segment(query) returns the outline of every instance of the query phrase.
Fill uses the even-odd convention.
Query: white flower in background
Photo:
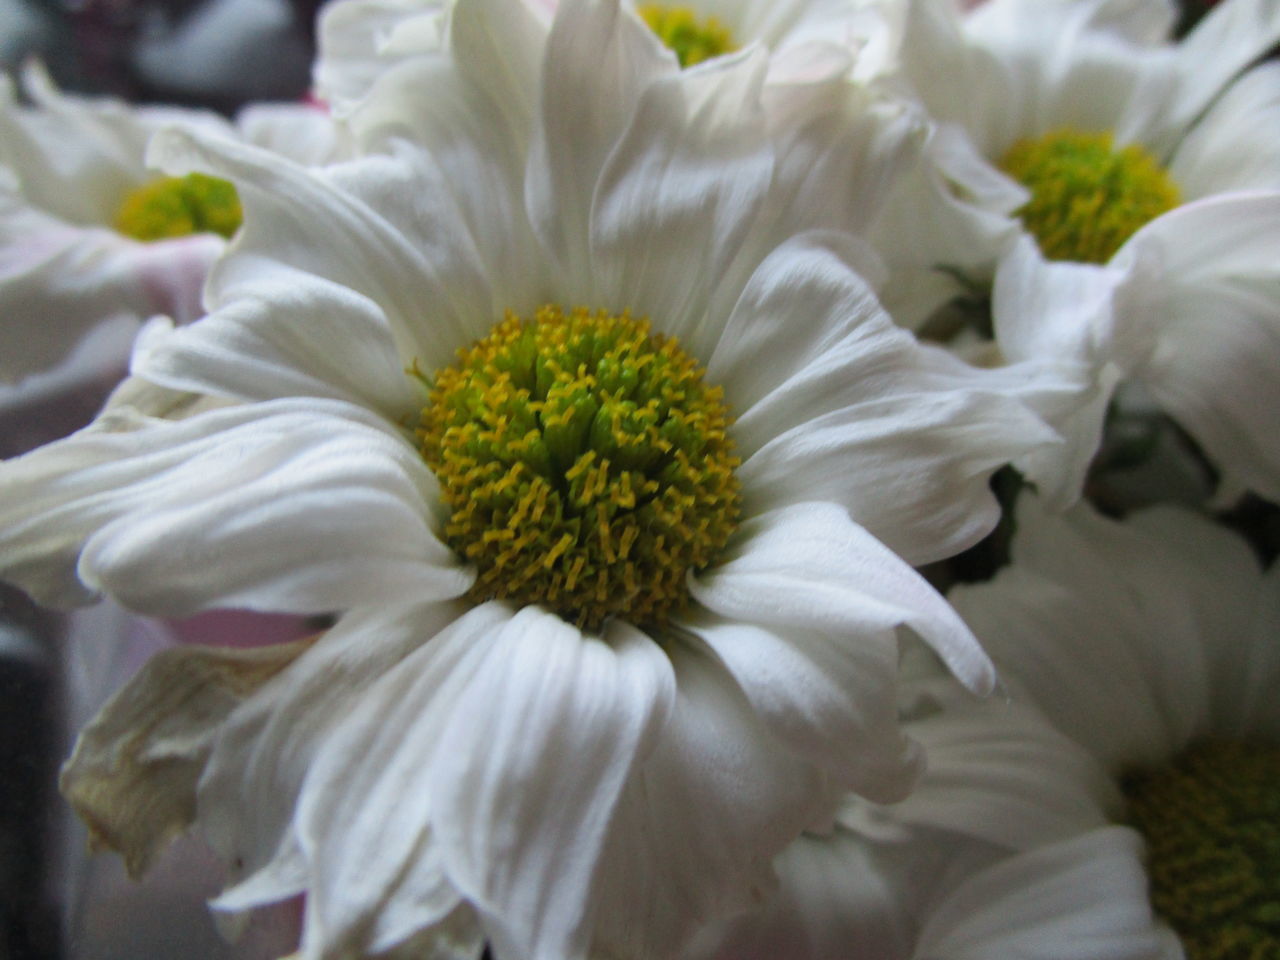
[[[889,46],[894,33],[884,11],[870,0],[694,0],[690,2],[628,2],[623,5],[650,28],[658,44],[687,68],[758,43],[769,52],[768,82],[783,85],[822,81],[849,74],[860,52],[869,45],[877,50]],[[317,94],[342,114],[361,99],[384,71],[404,59],[442,51],[446,48],[451,0],[337,0],[326,5],[319,18],[319,53],[314,71]],[[556,0],[525,0],[529,16],[544,25],[555,15]]]
[[[1000,265],[994,291],[995,335],[1005,361],[1042,357],[1074,357],[1092,366],[1095,379],[1083,404],[1061,427],[1070,442],[1028,465],[1034,480],[1061,505],[1078,495],[1084,470],[1095,450],[1111,389],[1122,376],[1138,380],[1201,445],[1228,477],[1273,499],[1280,497],[1280,447],[1265,412],[1280,404],[1280,267],[1274,254],[1280,236],[1280,65],[1249,66],[1280,39],[1280,9],[1273,0],[1223,0],[1181,42],[1168,42],[1175,5],[1159,2],[990,0],[961,17],[951,0],[914,0],[909,9],[899,66],[934,119],[966,132],[982,155],[1023,184],[1030,198],[1017,212],[1027,233]]]
[[[1034,498],[1019,502],[1012,564],[990,583],[953,590],[953,603],[990,650],[1015,696],[1027,699],[1107,768],[1126,801],[1122,819],[1143,834],[1152,905],[1182,942],[1165,947],[1162,957],[1267,956],[1280,949],[1280,705],[1275,696],[1280,670],[1276,625],[1280,620],[1280,569],[1261,570],[1246,542],[1213,523],[1175,508],[1155,508],[1116,524],[1081,506],[1063,518],[1051,518]],[[1058,901],[1069,902],[1073,887],[1063,882]]]
[[[779,859],[780,891],[764,910],[731,925],[715,956],[741,958],[776,956],[785,942],[796,960],[866,955],[884,959],[1022,956],[1077,960],[1205,960],[1210,957],[1268,956],[1280,946],[1276,909],[1280,887],[1280,710],[1274,697],[1280,666],[1274,628],[1280,620],[1280,571],[1263,572],[1244,541],[1205,519],[1172,507],[1147,510],[1121,525],[1082,506],[1059,518],[1029,495],[1019,502],[1012,563],[988,583],[958,587],[949,596],[995,660],[1010,702],[968,703],[945,680],[909,680],[905,732],[924,746],[930,766],[910,798],[887,808],[852,799],[838,812],[834,834],[801,838]]]
[[[172,174],[194,166],[237,185],[245,226],[209,278],[210,315],[191,327],[145,334],[133,367],[139,377],[235,402],[173,422],[118,406],[95,428],[0,467],[3,571],[45,602],[75,603],[103,591],[138,611],[178,614],[215,606],[343,616],[310,647],[246,655],[192,650],[181,697],[173,694],[173,663],[147,671],[90,728],[65,783],[100,835],[141,868],[160,843],[193,820],[228,863],[233,883],[218,905],[233,912],[307,893],[303,956],[418,955],[450,938],[472,956],[487,937],[500,957],[669,956],[704,921],[754,903],[771,883],[770,859],[806,827],[823,823],[845,789],[883,800],[903,796],[918,775],[919,751],[896,726],[896,626],[909,625],[973,688],[990,686],[987,661],[951,609],[909,566],[950,555],[981,538],[998,515],[986,481],[999,464],[1046,439],[1044,425],[977,373],[939,362],[882,312],[856,268],[877,269],[860,240],[836,232],[778,230],[859,191],[816,189],[810,170],[779,162],[759,102],[767,58],[758,49],[682,72],[614,2],[567,2],[547,33],[518,2],[463,0],[450,16],[450,60],[431,56],[374,85],[360,123],[384,135],[386,154],[312,171],[230,140],[170,131],[153,142],[153,156]],[[432,96],[402,97],[410,70],[432,71]],[[115,794],[78,791],[107,769]],[[870,155],[888,164],[900,151],[884,143]]]
[[[1145,878],[1134,853],[1139,841],[1131,831],[1107,825],[1108,818],[1122,811],[1121,796],[1097,762],[1026,705],[997,698],[977,703],[931,666],[903,675],[904,731],[924,747],[929,764],[916,789],[904,802],[884,806],[849,796],[836,814],[834,830],[801,836],[776,861],[779,889],[761,909],[723,925],[716,936],[706,936],[697,955],[736,960],[842,960],[864,956],[884,960],[952,960],[1006,956],[1083,960],[1150,957],[1160,939],[1145,901]],[[1065,874],[1044,875],[1046,863]],[[1074,936],[1045,943],[1045,935]]]
[[[340,117],[362,99],[380,75],[401,60],[444,51],[447,47],[449,0],[332,0],[320,10],[317,20],[317,56],[313,66],[314,94],[328,105]]]
[[[200,294],[209,265],[239,225],[240,207],[232,185],[199,175],[174,180],[148,169],[144,161],[147,142],[158,129],[176,125],[260,142],[300,160],[318,162],[336,149],[330,121],[319,110],[281,105],[248,108],[236,127],[205,112],[155,107],[132,107],[115,100],[82,98],[59,93],[41,69],[33,64],[24,72],[24,87],[35,103],[20,106],[7,79],[0,82],[0,314],[3,318],[4,351],[0,351],[0,381],[12,383],[55,366],[70,354],[86,334],[105,322],[135,321],[160,313],[186,323],[201,314]],[[96,374],[102,359],[76,367]],[[124,353],[113,358],[123,371]]]

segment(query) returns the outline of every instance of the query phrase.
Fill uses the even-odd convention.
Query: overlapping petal
[[[375,598],[453,596],[465,590],[471,578],[436,538],[426,503],[435,483],[414,450],[376,418],[353,407],[329,401],[282,401],[270,406],[228,408],[173,423],[140,418],[128,431],[91,429],[5,464],[3,508],[4,573],[46,604],[79,603],[103,589],[127,605],[177,616],[216,606],[241,606],[286,612],[325,612]]]

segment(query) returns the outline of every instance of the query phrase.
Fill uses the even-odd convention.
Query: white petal
[[[959,125],[942,123],[930,131],[922,156],[906,176],[900,177],[873,228],[872,241],[891,269],[889,281],[880,296],[897,323],[913,330],[939,306],[966,291],[950,271],[958,271],[973,282],[983,282],[991,276],[998,258],[1009,248],[1019,234],[1019,224],[1010,214],[1028,199],[1025,189],[986,162]]]
[[[31,60],[23,73],[23,87],[35,102],[34,108],[17,106],[10,82],[0,83],[0,157],[19,182],[25,199],[34,207],[67,223],[85,227],[110,225],[126,192],[150,179],[143,161],[146,144],[160,117],[179,123],[188,120],[208,126],[214,117],[192,111],[135,109],[116,99],[91,99],[61,94],[38,62]],[[225,122],[214,121],[215,128],[226,129]]]
[[[796,502],[826,500],[842,504],[872,534],[915,565],[950,556],[972,545],[992,529],[1000,512],[987,483],[998,467],[1056,440],[1056,434],[1032,411],[1019,378],[972,368],[935,349],[923,347],[879,314],[743,414],[732,430],[746,461],[738,470],[747,504],[757,512]]]
[[[872,847],[851,833],[842,830],[828,836],[801,836],[774,861],[779,877],[779,889],[762,909],[747,915],[733,925],[714,955],[721,960],[848,960],[852,957],[866,957],[878,960],[906,960],[910,956],[912,912],[904,900],[911,890],[888,875]]]
[[[904,624],[918,633],[942,658],[965,685],[980,693],[989,692],[995,679],[992,668],[975,640],[947,603],[931,586],[835,505],[828,503],[798,504],[750,519],[739,531],[724,560],[714,568],[689,580],[691,594],[705,607],[722,616],[786,630],[795,627],[818,631],[843,641],[860,634],[884,641],[876,635]]]
[[[984,156],[999,157],[1027,125],[1037,87],[1033,62],[1007,63],[983,47],[969,42],[963,29],[957,3],[915,2],[908,4],[903,35],[897,49],[901,72],[934,119],[963,126]]]
[[[1065,517],[1050,516],[1032,497],[1022,497],[1018,510],[1018,528],[1013,547],[1014,564],[987,584],[956,588],[950,599],[992,654],[1007,679],[1020,685],[1059,728],[1111,766],[1156,761],[1175,752],[1206,727],[1209,709],[1206,648],[1198,633],[1193,595],[1166,564],[1150,562],[1158,554],[1148,536],[1097,516],[1082,504]]]
[[[753,273],[709,354],[707,378],[710,383],[723,386],[732,411],[739,416],[734,439],[752,449],[760,443],[749,428],[751,411],[757,403],[835,351],[845,356],[874,352],[883,340],[898,348],[904,338],[889,332],[873,293],[859,269],[876,269],[875,257],[863,243],[850,236],[828,232],[811,232],[790,238],[774,249]]]
[[[773,159],[758,98],[765,62],[762,50],[718,60],[707,68],[652,82],[639,98],[630,123],[598,176],[590,214],[591,289],[612,309],[628,308],[653,320],[656,329],[676,335],[693,355],[704,355],[719,335],[720,317],[706,316],[712,295],[724,281],[722,276],[735,258],[770,187]]]
[[[496,321],[486,275],[447,189],[441,189],[442,174],[421,151],[405,146],[392,157],[371,157],[357,163],[312,170],[243,144],[169,129],[156,136],[149,149],[148,161],[176,174],[199,168],[236,183],[244,210],[244,223],[232,253],[210,275],[208,300],[214,308],[251,289],[281,263],[335,282],[369,298],[387,314],[403,356],[420,358],[432,369],[451,360],[458,346],[469,343]]]
[[[1034,240],[1024,235],[998,265],[993,291],[992,308],[996,337],[1002,353],[1009,361],[1059,364],[1072,387],[1057,397],[1046,390],[1027,395],[1028,401],[1063,438],[1062,444],[1046,445],[1021,457],[1016,463],[1030,481],[1059,508],[1064,508],[1080,496],[1086,473],[1100,445],[1106,412],[1120,375],[1114,329],[1116,312],[1126,306],[1129,292],[1147,282],[1146,267],[1126,272],[1123,268],[1044,259]]]
[[[1099,4],[1087,2],[1040,5],[1022,0],[993,0],[973,11],[966,19],[967,32],[983,53],[997,57],[1011,86],[994,92],[995,100],[977,102],[971,109],[981,116],[986,133],[975,136],[992,159],[1001,157],[1017,138],[1040,136],[1058,128],[1113,131],[1120,142],[1142,141],[1163,157],[1169,153],[1161,126],[1172,92],[1174,65],[1167,49],[1136,44],[1113,28],[1098,29]],[[982,63],[975,49],[975,63]]]
[[[362,610],[341,618],[292,669],[243,704],[227,721],[215,746],[199,788],[199,825],[203,834],[228,865],[230,888],[214,903],[220,910],[242,910],[299,893],[309,884],[303,850],[292,827],[300,791],[319,754],[376,684],[416,650],[429,662],[442,647],[449,661],[461,655],[467,646],[478,644],[511,615],[503,606],[489,604],[468,612],[462,604],[445,604]],[[328,799],[333,803],[344,802],[341,795]],[[315,837],[305,835],[314,850]]]
[[[744,266],[752,270],[779,238],[818,228],[864,234],[871,226],[897,182],[915,165],[925,135],[920,115],[900,102],[849,82],[842,75],[824,83],[803,82],[784,86],[766,85],[764,96],[777,157],[773,188],[753,241],[762,251]]]
[[[5,574],[46,603],[81,603],[100,588],[140,610],[179,616],[217,605],[285,612],[325,612],[381,598],[456,596],[472,579],[433,533],[434,481],[415,451],[387,426],[362,411],[333,401],[309,400],[217,410],[173,423],[121,413],[128,424],[123,433],[118,418],[0,466]]]
[[[1009,850],[1025,850],[1105,824],[1110,815],[1122,812],[1122,802],[1111,776],[1090,754],[1055,730],[1040,715],[1019,702],[976,703],[951,695],[939,713],[909,723],[908,730],[926,751],[927,766],[917,790],[890,811],[895,821],[978,840]]]
[[[526,3],[494,5],[490,0],[457,3],[450,16],[450,57],[417,57],[387,72],[348,121],[366,151],[384,148],[387,142],[402,137],[427,150],[443,174],[429,189],[445,190],[451,196],[495,287],[497,305],[519,311],[530,310],[551,300],[539,251],[524,210],[524,168],[546,32]],[[430,97],[420,96],[425,87],[433,91]]]
[[[377,305],[358,293],[309,273],[280,267],[198,323],[148,344],[135,358],[133,373],[176,390],[204,393],[240,400],[264,400],[293,397],[323,397],[346,401],[376,410],[391,423],[399,422],[422,406],[422,395],[405,371],[406,361],[399,355],[389,323]]]
[[[996,337],[1003,355],[1012,361],[1063,356],[1097,364],[1105,355],[1116,291],[1126,278],[1122,269],[1065,261],[1046,261],[1032,238],[1024,235],[1000,262],[992,293],[992,311]]]
[[[600,956],[676,957],[700,925],[760,904],[775,883],[768,862],[804,829],[830,817],[835,794],[818,771],[778,743],[765,730],[725,669],[693,637],[668,645],[677,685],[674,709],[654,748],[633,773],[610,827],[609,840],[596,881],[596,950]]]
[[[460,904],[460,895],[445,873],[441,850],[435,842],[430,822],[437,784],[433,776],[433,758],[450,743],[441,736],[460,695],[485,663],[511,615],[505,607],[491,604],[464,617],[430,639],[360,695],[358,703],[319,747],[300,792],[295,830],[309,868],[308,924],[303,944],[304,956],[327,957],[379,953],[446,919]]]
[[[1190,33],[1174,46],[1177,69],[1174,109],[1170,111],[1169,126],[1173,136],[1185,132],[1237,75],[1254,62],[1264,57],[1280,40],[1280,4],[1275,0],[1234,0],[1214,5]]]
[[[246,141],[308,166],[318,166],[340,159],[343,151],[340,135],[332,117],[326,109],[312,104],[274,103],[254,103],[247,106],[236,115],[236,126]]]
[[[1265,63],[1236,80],[1196,124],[1179,145],[1168,170],[1185,198],[1196,199],[1234,190],[1280,190],[1280,64]]]
[[[592,290],[587,231],[592,200],[603,166],[621,136],[643,89],[654,80],[679,70],[643,24],[620,10],[617,0],[564,0],[560,5],[545,49],[540,108],[529,157],[526,196],[530,220],[569,290]]]
[[[686,615],[679,623],[711,646],[736,680],[769,731],[801,756],[834,776],[839,785],[881,802],[901,800],[913,786],[924,760],[917,746],[906,739],[898,728],[896,691],[897,643],[891,631],[841,638],[796,627],[775,630],[702,612]]]
[[[1196,636],[1208,659],[1207,675],[1192,675],[1195,660],[1169,660],[1173,670],[1165,683],[1165,700],[1171,705],[1185,695],[1181,686],[1208,687],[1214,735],[1260,736],[1280,725],[1280,712],[1274,699],[1263,693],[1280,678],[1280,652],[1271,637],[1279,595],[1275,570],[1264,573],[1247,541],[1208,519],[1173,508],[1154,508],[1133,516],[1131,522],[1144,536],[1143,554],[1159,556],[1159,563],[1142,563],[1141,558],[1131,558],[1127,573],[1138,585],[1144,605],[1158,607],[1167,604],[1167,593],[1175,593],[1190,600]]]
[[[1196,439],[1225,474],[1273,500],[1280,499],[1280,438],[1272,428],[1265,412],[1280,405],[1280,263],[1274,255],[1280,240],[1280,192],[1228,194],[1182,206],[1147,225],[1120,250],[1113,262],[1125,266],[1141,258],[1154,258],[1160,265],[1162,283],[1135,285],[1135,303],[1117,318],[1117,343],[1135,342],[1129,363],[1133,376],[1141,380],[1156,399]]]
[[[665,722],[675,690],[669,662],[654,641],[618,620],[600,638],[590,637],[543,610],[529,606],[505,624],[470,686],[459,698],[431,768],[438,804],[434,820],[449,877],[478,910],[497,954],[552,960],[587,956],[593,878],[608,827],[638,754]]]
[[[1163,948],[1151,914],[1141,860],[1141,840],[1130,829],[1116,827],[1100,829],[1002,862],[961,884],[931,916],[920,936],[915,955],[922,960],[982,960],[1003,956],[1042,960],[1172,960]]]
[[[398,57],[387,49],[393,36],[412,24],[417,35],[425,41],[420,49],[402,53],[421,53],[443,48],[445,32],[444,27],[448,5],[443,2],[415,0],[336,0],[325,5],[317,19],[319,52],[313,70],[316,95],[329,103],[336,114],[345,117],[352,105],[363,97],[378,78],[397,61]]]

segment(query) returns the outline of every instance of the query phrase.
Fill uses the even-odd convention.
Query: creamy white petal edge
[[[848,796],[836,816],[836,829],[799,838],[779,860],[780,890],[763,908],[728,925],[719,948],[702,950],[722,958],[769,956],[768,945],[786,943],[794,960],[844,960],[850,943],[862,944],[879,960],[935,955],[914,946],[920,929],[957,887],[992,864],[1074,838],[1104,826],[1121,808],[1120,796],[1106,771],[1083,749],[1058,732],[1035,711],[1015,702],[973,702],[934,666],[920,678],[904,678],[902,706],[908,717],[902,729],[925,748],[929,764],[916,790],[902,802],[885,806]]]
[[[1111,767],[1164,761],[1194,740],[1212,736],[1274,735],[1280,727],[1280,712],[1265,692],[1280,678],[1280,657],[1273,640],[1278,581],[1274,572],[1263,575],[1245,542],[1213,523],[1172,507],[1141,513],[1124,525],[1101,517],[1082,504],[1063,517],[1053,517],[1032,497],[1019,501],[1013,565],[988,584],[961,588],[951,594],[954,605],[991,650],[1005,677],[1064,731]]]

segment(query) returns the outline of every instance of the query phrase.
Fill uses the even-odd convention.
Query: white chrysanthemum
[[[823,960],[863,953],[880,958],[984,958],[996,956],[1128,960],[1264,956],[1275,950],[1280,807],[1280,714],[1273,693],[1280,676],[1280,650],[1274,642],[1280,611],[1278,570],[1263,573],[1245,543],[1219,526],[1180,510],[1157,508],[1120,525],[1079,506],[1065,517],[1049,516],[1036,499],[1020,502],[1013,563],[989,583],[956,588],[951,599],[989,650],[1009,688],[1011,703],[966,704],[936,680],[924,682],[943,709],[916,714],[903,729],[924,745],[931,763],[917,790],[899,806],[873,807],[860,800],[844,804],[835,835],[798,840],[779,860],[780,893],[764,912],[733,925],[717,956],[749,958],[788,942],[791,957]]]
[[[950,555],[985,534],[997,515],[986,481],[997,465],[1046,439],[1043,425],[981,376],[922,349],[881,310],[855,268],[876,269],[863,244],[846,234],[790,229],[835,202],[863,202],[859,189],[818,190],[810,169],[778,157],[759,103],[766,57],[758,50],[682,72],[614,2],[567,2],[547,33],[503,0],[463,0],[450,17],[451,56],[405,67],[434,73],[431,95],[407,96],[402,70],[369,95],[362,136],[381,131],[387,154],[313,171],[231,141],[178,132],[161,135],[152,152],[174,174],[194,165],[237,184],[245,227],[209,279],[210,315],[191,327],[145,336],[134,372],[166,386],[233,401],[171,421],[116,403],[95,428],[0,468],[3,571],[45,601],[67,603],[104,591],[136,610],[175,613],[217,606],[343,614],[336,627],[312,643],[252,652],[178,651],[146,672],[87,731],[64,784],[97,832],[140,868],[161,841],[193,820],[229,863],[233,884],[219,904],[233,911],[307,892],[304,956],[419,955],[432,944],[491,942],[501,957],[669,956],[703,920],[747,906],[769,886],[769,860],[805,827],[826,820],[837,792],[901,797],[918,774],[918,749],[896,727],[896,626],[911,626],[975,689],[990,685],[988,664],[965,627],[909,565]],[[876,182],[899,150],[879,143],[863,174]]]
[[[739,960],[784,956],[794,960],[842,960],[863,955],[881,960],[957,960],[961,957],[1023,956],[1100,960],[1111,955],[1099,946],[1125,944],[1125,957],[1145,957],[1160,938],[1154,931],[1132,833],[1106,825],[1122,808],[1119,795],[1099,764],[1027,706],[1006,701],[975,702],[929,666],[923,676],[907,677],[903,685],[904,731],[923,745],[929,764],[916,790],[904,802],[886,806],[848,797],[836,815],[834,830],[798,838],[776,861],[779,890],[761,909],[728,923],[716,938],[706,937],[702,955]],[[1088,883],[1066,902],[1052,895],[1062,878],[1028,877],[1048,862],[1075,874],[1066,884]],[[1058,924],[1079,934],[1073,941],[1042,949],[1039,938]],[[970,949],[968,939],[994,927],[1001,936]],[[1082,903],[1094,908],[1086,918],[1074,909]],[[1000,896],[999,900],[979,906],[983,896]]]
[[[1126,797],[1126,820],[1145,835],[1153,907],[1179,935],[1188,959],[1222,956],[1226,944],[1264,956],[1280,948],[1276,910],[1280,897],[1280,832],[1280,706],[1273,694],[1280,679],[1280,648],[1275,641],[1280,615],[1280,570],[1263,572],[1244,541],[1208,521],[1175,509],[1152,509],[1120,525],[1079,507],[1064,519],[1049,518],[1034,499],[1019,505],[1013,564],[989,584],[955,591],[954,604],[993,653],[1006,679],[1074,740],[1105,765]],[[1175,945],[1163,956],[1182,956]]]
[[[1075,357],[1096,371],[1088,400],[1061,426],[1070,443],[1027,465],[1037,483],[1060,503],[1078,496],[1083,472],[1096,449],[1109,394],[1121,376],[1139,380],[1196,439],[1229,477],[1273,498],[1280,496],[1280,447],[1264,413],[1280,402],[1280,352],[1276,347],[1280,317],[1280,277],[1274,253],[1280,238],[1280,66],[1247,67],[1280,39],[1280,11],[1272,0],[1225,0],[1177,44],[1167,41],[1176,9],[1164,2],[990,0],[961,18],[951,0],[916,0],[910,7],[899,65],[935,119],[965,131],[986,158],[1025,184],[1030,200],[1018,212],[1028,233],[1001,264],[994,289],[995,334],[1004,358]]]
[[[768,82],[781,85],[822,81],[849,74],[860,51],[869,45],[877,51],[890,45],[894,32],[885,12],[869,0],[698,0],[668,3],[628,0],[623,6],[649,26],[656,44],[686,67],[758,44],[769,52]],[[452,0],[339,0],[326,6],[319,19],[320,50],[314,72],[317,94],[343,114],[362,98],[380,75],[400,61],[445,49]],[[527,15],[542,24],[554,16],[557,0],[526,0]]]
[[[200,293],[209,266],[239,222],[239,209],[232,187],[201,181],[166,190],[160,177],[144,163],[147,141],[161,127],[179,125],[259,143],[309,163],[328,159],[334,148],[331,124],[321,111],[280,105],[249,108],[234,127],[212,114],[172,108],[132,107],[114,100],[80,98],[59,93],[40,67],[31,65],[24,74],[24,87],[35,103],[19,106],[9,80],[0,78],[0,314],[3,318],[4,349],[0,353],[0,382],[15,382],[54,366],[70,354],[86,333],[105,321],[165,314],[183,323],[201,314]],[[125,355],[113,358],[123,370]]]

